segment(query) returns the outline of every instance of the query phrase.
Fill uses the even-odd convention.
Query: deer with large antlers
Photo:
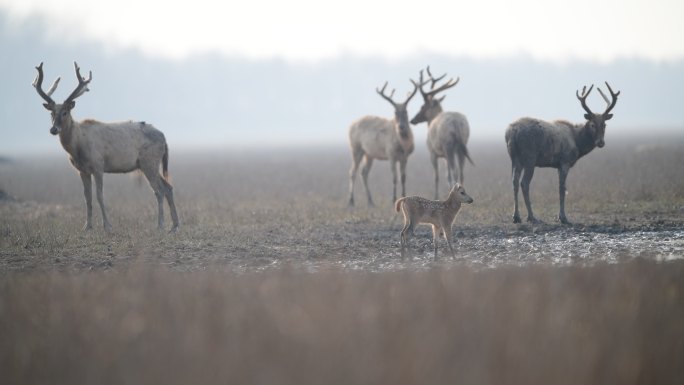
[[[596,147],[602,148],[605,144],[604,137],[606,125],[606,121],[612,118],[611,110],[615,107],[620,92],[615,93],[606,81],[607,87],[611,95],[610,101],[599,87],[598,91],[607,104],[606,110],[600,114],[594,114],[586,104],[586,99],[593,88],[593,84],[588,90],[584,86],[581,95],[577,90],[576,95],[586,113],[584,117],[586,121],[577,125],[564,120],[558,120],[550,122],[528,117],[519,119],[508,126],[505,135],[508,152],[512,162],[512,177],[514,197],[514,210],[513,219],[514,223],[521,223],[518,204],[518,185],[522,188],[523,196],[528,215],[526,219],[530,222],[538,222],[533,213],[529,196],[530,183],[534,173],[535,167],[550,167],[558,169],[560,206],[559,217],[560,223],[569,224],[565,211],[566,179],[570,168],[582,157],[590,152]]]
[[[447,179],[449,186],[453,186],[456,182],[464,183],[464,167],[466,158],[473,164],[467,149],[470,128],[468,121],[463,113],[443,111],[441,104],[446,96],[438,97],[439,93],[453,87],[459,82],[460,78],[450,80],[440,86],[436,84],[446,76],[446,73],[436,78],[432,76],[429,65],[427,71],[432,88],[428,91],[424,91],[422,85],[428,83],[423,81],[423,70],[420,71],[420,89],[424,102],[419,111],[409,123],[416,124],[423,122],[428,122],[428,136],[427,143],[434,172],[435,188],[434,198],[438,199],[439,176],[438,171],[438,158],[445,158],[447,166]],[[458,155],[459,166],[456,170],[455,159]]]
[[[367,180],[374,159],[383,160],[389,160],[393,178],[393,203],[396,199],[397,181],[397,172],[396,165],[399,164],[401,182],[402,196],[405,196],[406,168],[408,156],[414,151],[414,139],[408,118],[407,105],[418,89],[418,85],[411,80],[414,86],[413,92],[409,92],[405,102],[397,102],[393,100],[394,90],[388,95],[384,94],[388,83],[386,81],[381,90],[376,88],[376,92],[394,107],[394,118],[390,119],[374,116],[365,116],[352,123],[349,129],[349,138],[352,155],[352,164],[349,174],[349,206],[354,206],[354,185],[359,166],[363,160],[362,176],[368,200],[368,204],[372,206],[373,202]]]
[[[71,112],[75,105],[75,100],[89,90],[88,85],[92,79],[92,71],[85,80],[81,75],[79,66],[74,62],[78,85],[62,104],[55,103],[51,96],[60,81],[59,77],[45,93],[42,88],[43,74],[43,63],[36,67],[38,72],[33,85],[40,96],[45,100],[44,107],[51,112],[52,120],[51,134],[59,136],[62,146],[66,151],[72,164],[80,174],[83,185],[87,211],[85,230],[92,228],[92,188],[91,175],[95,180],[97,199],[101,210],[104,229],[111,232],[111,225],[107,217],[103,197],[103,173],[126,173],[139,169],[148,180],[156,196],[158,204],[158,226],[161,230],[164,226],[163,199],[167,199],[173,223],[171,231],[176,231],[179,223],[173,196],[172,186],[168,181],[168,147],[163,133],[145,122],[127,122],[105,123],[90,119],[77,122],[72,117]],[[161,164],[162,175],[158,172]]]

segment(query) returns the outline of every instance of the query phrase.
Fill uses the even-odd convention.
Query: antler
[[[425,99],[436,94],[452,87],[456,85],[460,81],[460,77],[455,80],[453,78],[449,79],[446,83],[439,87],[435,88],[437,82],[443,79],[446,75],[446,73],[441,76],[434,78],[430,71],[430,67],[427,66],[426,70],[430,78],[423,83],[423,70],[420,71],[420,87],[421,93]],[[422,86],[429,81],[431,82],[431,90],[427,92],[423,91]]]
[[[416,93],[419,88],[419,85],[415,83],[412,79],[410,79],[411,83],[415,86],[414,87],[413,91],[409,92],[407,96],[407,98],[403,104],[406,105],[413,97]]]
[[[592,111],[589,108],[586,103],[586,99],[589,94],[592,90],[594,85],[592,84],[588,91],[585,86],[583,86],[582,93],[581,97],[578,90],[576,91],[576,95],[577,97],[580,101],[583,108],[588,114],[593,115],[594,115]]]
[[[89,76],[87,80],[82,77],[80,73],[80,69],[76,62],[74,62],[75,71],[79,83],[75,90],[73,91],[65,101],[64,104],[68,104],[85,93],[90,90],[86,87],[92,79],[92,71],[89,71]]]
[[[606,85],[608,89],[611,94],[611,100],[613,101],[609,101],[608,99],[601,89],[598,86],[597,88],[599,92],[605,101],[608,105],[607,109],[605,110],[604,115],[609,113],[615,106],[617,101],[617,98],[620,93],[620,90],[616,93],[614,93],[608,82],[605,82]]]
[[[439,77],[435,79],[432,75],[430,70],[430,66],[428,65],[426,69],[427,71],[428,76],[430,76],[431,85],[431,89],[435,89],[434,88],[437,82],[441,80],[447,75],[446,73]]]
[[[382,97],[396,107],[399,104],[406,105],[412,98],[416,93],[419,87],[413,80],[410,81],[414,84],[414,89],[407,94],[407,98],[403,103],[396,103],[392,98],[396,89],[392,89],[392,90],[389,96],[385,95],[385,90],[387,86],[388,82],[386,81],[381,89],[376,88],[376,92]]]
[[[389,96],[385,95],[385,90],[387,86],[388,82],[386,81],[381,89],[376,88],[376,92],[382,97],[389,102],[394,106],[396,106],[396,101],[395,103],[392,99],[393,95],[394,95],[395,89],[392,89],[392,90]]]
[[[49,89],[47,93],[42,90],[42,82],[44,77],[42,67],[44,62],[41,62],[39,66],[35,67],[38,73],[32,84],[40,96],[50,105],[54,105],[55,103],[51,96],[56,89],[58,85],[61,78],[59,77],[56,79]]]

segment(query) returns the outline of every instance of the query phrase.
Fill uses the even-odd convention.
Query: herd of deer
[[[432,224],[435,259],[439,234],[443,233],[451,252],[451,225],[462,204],[474,202],[463,187],[465,158],[473,164],[467,149],[470,128],[467,119],[462,113],[442,111],[441,103],[445,97],[437,95],[460,82],[452,78],[438,86],[447,74],[434,78],[428,65],[426,71],[429,78],[425,80],[421,69],[418,82],[410,78],[413,88],[403,103],[393,100],[394,90],[386,94],[387,83],[375,91],[394,107],[394,119],[366,115],[352,123],[349,129],[349,138],[352,155],[352,164],[349,174],[349,205],[354,206],[354,185],[359,166],[364,162],[361,173],[369,205],[373,205],[368,183],[368,176],[374,159],[389,161],[393,177],[393,199],[396,211],[404,214],[404,226],[401,232],[401,248],[403,257],[408,235],[418,223]],[[52,115],[51,135],[57,135],[72,164],[80,174],[83,186],[87,212],[84,229],[92,229],[92,176],[95,180],[97,199],[101,210],[104,229],[109,232],[112,226],[107,218],[103,197],[103,173],[124,173],[140,170],[148,180],[158,202],[158,228],[164,228],[164,197],[168,203],[172,220],[172,233],[178,229],[179,222],[173,197],[173,189],[168,180],[168,147],[163,133],[147,123],[130,121],[113,123],[105,123],[90,119],[75,121],[71,114],[76,99],[89,90],[88,85],[92,79],[92,71],[86,80],[81,74],[78,65],[74,63],[78,85],[62,104],[55,103],[51,96],[59,84],[58,77],[46,93],[42,88],[43,72],[43,63],[36,67],[38,73],[32,85],[45,101],[44,106]],[[518,204],[518,190],[521,186],[529,222],[538,222],[533,213],[529,196],[529,186],[536,167],[550,167],[558,169],[560,206],[559,219],[564,225],[569,223],[565,213],[565,183],[568,172],[577,160],[597,147],[603,147],[606,122],[614,116],[609,112],[615,107],[620,92],[614,92],[606,81],[611,100],[598,88],[599,92],[608,106],[602,114],[594,114],[585,102],[593,87],[575,93],[585,111],[585,121],[575,125],[562,119],[550,122],[533,118],[522,118],[510,124],[505,133],[507,148],[511,159],[514,202],[513,222],[521,223]],[[410,124],[428,123],[428,138],[427,143],[434,172],[435,190],[434,201],[415,196],[405,197],[406,167],[408,158],[414,149],[414,139]],[[438,158],[446,158],[448,185],[453,186],[446,200],[438,200]],[[407,104],[419,90],[423,98],[423,104],[417,114],[409,122]],[[397,161],[399,165],[402,198],[397,199]],[[430,82],[430,90],[423,90]],[[458,171],[455,161],[458,156]]]

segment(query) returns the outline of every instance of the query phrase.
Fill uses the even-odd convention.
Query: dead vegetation
[[[348,384],[352,383],[403,384],[574,384],[637,383],[681,384],[684,377],[684,262],[662,264],[638,260],[626,264],[557,268],[541,267],[505,268],[476,272],[468,268],[437,268],[426,271],[400,271],[377,273],[332,269],[311,274],[295,267],[259,273],[229,274],[198,272],[180,274],[164,268],[134,268],[120,273],[63,274],[58,273],[6,275],[0,282],[0,363],[6,383],[101,384],[142,383],[188,384],[263,383],[296,384]]]

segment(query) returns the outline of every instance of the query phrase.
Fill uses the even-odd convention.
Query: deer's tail
[[[461,141],[457,141],[457,150],[466,157],[469,162],[473,165],[474,165],[474,163],[470,157],[469,154],[466,144]]]
[[[400,212],[402,202],[405,200],[405,197],[403,197],[399,199],[395,202],[395,208],[396,212]]]
[[[162,158],[162,174],[164,179],[168,182],[168,161],[169,155],[168,146],[169,145],[165,144],[165,151]]]

